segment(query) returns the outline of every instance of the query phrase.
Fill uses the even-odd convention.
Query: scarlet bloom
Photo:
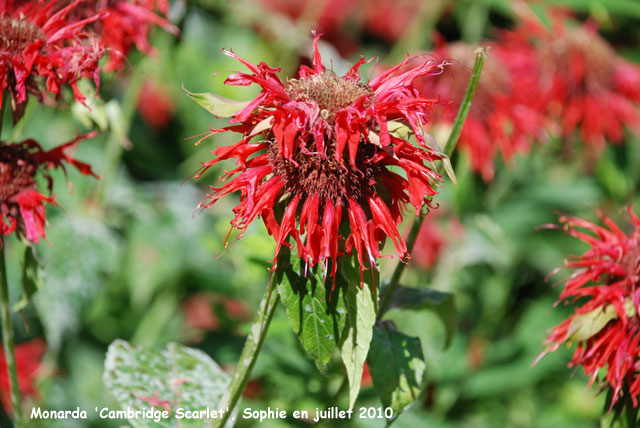
[[[443,207],[439,208],[441,209],[430,211],[424,220],[418,233],[413,250],[411,255],[416,265],[423,269],[431,269],[439,259],[443,251],[448,247],[450,243],[462,237],[465,232],[457,217],[450,218],[446,221],[442,222]]]
[[[251,73],[234,73],[224,83],[231,85],[248,85],[256,83],[262,87],[260,94],[232,118],[232,126],[211,131],[208,135],[231,131],[243,135],[237,144],[214,149],[215,159],[203,163],[203,171],[223,160],[235,159],[237,167],[224,175],[222,187],[211,187],[213,191],[201,206],[208,207],[232,192],[240,192],[240,203],[234,208],[235,218],[230,223],[241,235],[255,218],[260,216],[277,244],[272,268],[277,268],[277,255],[283,245],[290,246],[289,237],[295,241],[298,254],[310,267],[320,263],[332,277],[337,269],[336,259],[343,253],[357,254],[362,276],[363,258],[373,267],[381,255],[380,244],[390,237],[401,259],[408,258],[406,245],[397,227],[402,219],[402,208],[409,202],[417,214],[433,195],[440,178],[431,163],[441,158],[427,146],[422,128],[438,98],[420,95],[413,83],[417,77],[440,74],[446,64],[426,59],[410,71],[400,72],[409,59],[365,84],[360,82],[359,67],[366,62],[363,57],[342,78],[324,67],[317,49],[318,34],[314,41],[313,68],[301,66],[298,78],[282,82],[277,75],[280,70],[261,63],[257,67],[229,51],[224,52],[243,63]],[[412,144],[395,132],[404,121],[413,132],[418,144]]]
[[[142,118],[147,125],[155,129],[164,129],[169,123],[174,115],[175,106],[168,87],[159,82],[154,79],[150,79],[145,81],[141,88],[138,100],[138,110]]]
[[[480,173],[486,182],[494,179],[494,160],[499,153],[506,162],[511,162],[516,154],[529,153],[532,141],[544,138],[545,118],[534,105],[530,90],[536,79],[533,65],[536,59],[532,49],[525,46],[514,46],[510,43],[498,42],[491,44],[491,54],[487,57],[474,99],[460,136],[459,147],[469,155],[472,169]],[[436,79],[420,79],[417,84],[418,88],[425,93],[439,93],[444,99],[452,101],[439,110],[434,124],[452,124],[464,95],[474,60],[476,47],[460,42],[446,44],[442,44],[431,54],[439,58],[449,58],[457,63]]]
[[[34,396],[37,392],[34,384],[34,380],[40,367],[40,362],[43,355],[46,350],[46,345],[42,339],[38,338],[15,346],[15,355],[17,367],[18,382],[22,396]],[[10,388],[9,375],[4,353],[0,348],[0,397],[3,407],[8,410],[12,410],[12,404],[10,396]]]
[[[640,315],[640,290],[638,286],[640,281],[640,220],[629,208],[628,213],[632,228],[629,233],[625,233],[609,218],[600,214],[604,227],[576,217],[562,216],[560,222],[569,234],[587,243],[590,247],[583,255],[569,258],[564,265],[574,271],[567,279],[560,298],[571,302],[580,301],[572,316],[552,329],[550,335],[546,340],[547,348],[540,357],[559,348],[562,343],[579,343],[568,367],[581,365],[593,384],[600,369],[606,370],[605,379],[613,390],[611,406],[620,398],[623,387],[627,387],[634,406],[638,404],[637,398],[640,393]]]
[[[0,142],[0,236],[10,234],[15,231],[30,241],[35,243],[39,242],[40,237],[45,238],[45,203],[55,204],[55,196],[46,196],[38,191],[36,178],[38,171],[44,169],[50,192],[53,183],[51,177],[46,174],[46,170],[53,168],[65,168],[64,162],[73,165],[83,174],[96,176],[88,164],[76,160],[66,152],[82,140],[88,138],[93,138],[97,132],[91,132],[45,152],[35,140],[28,140],[18,143]]]
[[[134,44],[142,53],[149,54],[154,53],[154,49],[149,42],[149,32],[156,25],[174,34],[179,34],[179,30],[165,18],[170,4],[167,0],[94,0],[81,3],[75,9],[72,16],[76,19],[85,19],[99,13],[103,18],[91,24],[91,29],[97,36],[109,52],[109,60],[105,67],[105,71],[109,72],[122,69],[125,63],[126,57]]]
[[[607,140],[615,143],[622,140],[625,125],[636,133],[640,132],[640,116],[637,109],[640,102],[640,66],[633,64],[618,56],[613,48],[599,35],[596,27],[590,22],[580,25],[565,20],[559,15],[555,15],[552,30],[538,22],[530,20],[516,30],[517,34],[536,48],[539,59],[539,85],[541,106],[561,125],[564,136],[569,136],[576,130],[585,144],[597,148],[602,148]]]
[[[63,8],[61,0],[45,1],[0,0],[0,93],[0,102],[5,90],[9,91],[15,123],[21,118],[28,92],[42,101],[43,94],[37,79],[44,79],[45,89],[56,97],[60,95],[61,87],[66,84],[71,85],[76,99],[81,102],[85,99],[77,87],[77,81],[84,77],[91,78],[99,86],[99,70],[98,61],[104,54],[104,50],[99,42],[83,29],[86,25],[99,19],[102,15],[94,14],[81,20],[73,21],[69,19],[69,12],[82,1],[75,0]]]

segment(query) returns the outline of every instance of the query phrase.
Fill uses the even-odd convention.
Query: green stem
[[[24,426],[21,400],[21,396],[18,383],[17,368],[14,350],[14,341],[9,304],[8,285],[7,275],[4,252],[5,244],[0,247],[0,312],[4,353],[9,374],[11,403],[12,402],[14,418],[16,427],[19,428]]]
[[[442,154],[448,157],[452,155],[459,138],[461,131],[471,106],[472,101],[478,85],[482,70],[487,54],[487,48],[478,48],[475,53],[476,54],[475,61],[470,79],[447,141]],[[395,269],[389,282],[386,287],[382,290],[379,311],[379,316],[382,316],[389,307],[393,293],[399,285],[400,278],[406,266],[405,262],[399,262]],[[426,215],[421,215],[412,225],[407,241],[407,245],[408,253],[411,254],[419,231]],[[442,163],[437,167],[439,174],[441,169]]]
[[[227,389],[224,394],[218,407],[226,410],[223,417],[214,421],[213,426],[215,428],[223,427],[229,418],[238,402],[247,382],[259,354],[269,326],[279,299],[279,295],[277,290],[272,290],[272,283],[266,290],[260,305],[259,309],[248,336],[234,374]]]

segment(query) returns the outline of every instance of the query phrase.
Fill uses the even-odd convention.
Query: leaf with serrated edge
[[[411,337],[397,331],[388,323],[379,323],[374,327],[372,340],[368,358],[368,364],[374,387],[380,398],[382,405],[393,409],[393,420],[413,403],[422,390],[426,365],[419,338]]]
[[[250,104],[251,101],[239,101],[226,98],[215,94],[207,93],[194,93],[187,90],[183,84],[182,88],[187,95],[201,106],[212,114],[217,117],[226,118],[234,116],[238,112]]]
[[[376,318],[377,301],[371,293],[371,284],[366,281],[361,287],[359,277],[353,264],[354,258],[343,257],[342,270],[348,283],[345,295],[347,306],[347,322],[342,334],[340,347],[342,359],[345,366],[349,385],[349,408],[352,409],[359,393],[364,364],[369,350]]]
[[[170,407],[170,417],[156,422],[139,417],[129,420],[129,424],[135,428],[161,427],[172,428],[195,428],[209,425],[214,418],[190,419],[186,418],[176,419],[176,410],[181,407],[184,411],[205,410],[209,408],[211,412],[220,410],[216,407],[228,385],[230,379],[213,360],[201,351],[176,344],[171,344],[163,351],[133,346],[122,340],[116,340],[110,345],[106,356],[104,378],[105,385],[124,409],[129,408],[133,410],[147,410],[153,406],[161,411]]]
[[[343,294],[344,280],[338,275],[335,288],[332,292],[330,282],[325,285],[320,272],[313,269],[308,270],[306,278],[301,271],[301,259],[294,254],[288,264],[286,259],[279,263],[279,268],[284,271],[282,275],[277,277],[279,293],[293,328],[307,353],[315,360],[318,367],[323,368],[330,358],[336,348],[346,320],[346,312]],[[288,249],[282,253],[289,253]]]

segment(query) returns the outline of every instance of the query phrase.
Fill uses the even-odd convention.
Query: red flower
[[[579,342],[569,367],[582,365],[593,384],[600,369],[606,369],[606,380],[613,389],[612,406],[619,398],[624,386],[628,387],[635,408],[640,390],[640,377],[638,373],[640,366],[640,290],[638,286],[640,279],[640,219],[629,209],[629,215],[633,229],[627,235],[609,217],[599,214],[606,227],[600,226],[579,218],[564,216],[559,220],[569,234],[587,243],[590,247],[583,255],[567,259],[565,266],[574,270],[567,280],[559,299],[581,302],[571,317],[553,328],[547,340],[547,348],[540,357],[559,348],[562,343]]]
[[[498,151],[506,162],[511,162],[517,153],[528,153],[532,140],[543,138],[545,119],[534,106],[530,90],[537,77],[531,72],[536,69],[530,65],[536,60],[530,49],[499,42],[491,45],[491,54],[487,57],[475,96],[468,116],[462,129],[459,145],[461,149],[469,154],[473,170],[480,172],[485,181],[491,181],[494,176],[494,160]],[[458,62],[460,66],[450,67],[438,79],[423,79],[416,84],[425,93],[438,93],[444,98],[452,101],[442,109],[437,122],[452,123],[464,95],[474,60],[475,47],[459,42],[441,46],[431,54],[439,58],[449,58]]]
[[[15,346],[15,353],[20,391],[23,396],[33,396],[37,393],[34,384],[34,380],[40,367],[40,361],[46,349],[46,343],[41,339],[38,338]],[[4,353],[0,348],[0,398],[5,409],[11,411],[12,405],[10,395],[10,388],[9,375]]]
[[[169,88],[153,79],[149,79],[144,82],[141,89],[138,100],[138,110],[144,121],[148,126],[157,129],[163,129],[168,125],[173,115],[175,108],[174,103],[170,94]]]
[[[416,24],[419,19],[427,13],[436,13],[437,7],[428,2],[420,2],[412,0],[325,0],[321,1],[305,0],[253,0],[269,10],[288,17],[297,22],[299,27],[310,28],[315,28],[322,32],[330,43],[344,56],[352,54],[359,47],[358,36],[371,35],[388,42],[394,42],[400,39]],[[266,22],[257,22],[258,26],[265,32],[272,35],[275,29]]]
[[[249,85],[256,82],[263,90],[248,106],[236,113],[229,127],[212,130],[208,135],[230,131],[242,134],[240,141],[233,145],[214,149],[215,159],[203,163],[202,172],[222,160],[235,159],[237,167],[224,175],[226,183],[219,187],[213,187],[209,202],[200,204],[207,208],[229,193],[240,192],[240,204],[234,208],[235,218],[230,224],[242,234],[256,217],[260,216],[277,244],[272,268],[277,268],[277,255],[283,245],[290,246],[289,237],[296,243],[298,254],[310,266],[332,262],[326,269],[333,277],[337,268],[336,259],[343,253],[356,254],[363,270],[363,256],[373,267],[380,254],[380,244],[390,236],[401,259],[408,257],[406,245],[397,228],[402,219],[402,209],[408,202],[414,206],[416,215],[436,192],[434,188],[440,177],[430,164],[440,157],[428,148],[422,128],[438,99],[421,96],[413,84],[415,78],[441,73],[446,64],[425,59],[411,71],[399,72],[409,59],[367,83],[360,83],[359,67],[366,62],[362,57],[343,78],[324,68],[317,48],[318,34],[314,41],[313,69],[302,65],[298,78],[281,82],[276,73],[280,71],[265,64],[253,65],[229,51],[224,52],[243,63],[252,73],[234,73],[224,83],[232,85]],[[388,130],[400,124],[392,121],[406,122],[415,135],[418,144],[413,144]],[[406,176],[398,174],[403,169]]]
[[[462,226],[457,218],[450,218],[443,224],[440,217],[443,213],[442,206],[440,209],[431,211],[425,219],[418,233],[412,253],[412,257],[417,266],[423,269],[429,269],[433,267],[443,251],[453,240],[458,239],[463,235],[464,231]]]
[[[540,103],[561,125],[564,135],[569,136],[577,129],[584,143],[601,149],[606,141],[618,142],[622,140],[624,126],[630,127],[636,133],[640,132],[640,116],[637,109],[640,102],[640,66],[631,63],[618,56],[613,48],[599,35],[596,27],[589,22],[579,26],[574,23],[569,24],[561,16],[555,15],[552,30],[538,22],[529,20],[516,31],[519,36],[536,46],[539,59],[539,72]]]
[[[68,17],[71,10],[79,4],[81,0],[77,0],[65,7],[55,10],[61,1],[38,1],[0,0],[0,92],[8,91],[11,97],[15,123],[22,115],[28,92],[42,100],[42,92],[36,80],[40,76],[46,82],[46,90],[58,97],[60,93],[62,85],[71,84],[76,100],[83,102],[85,98],[77,88],[77,81],[84,77],[92,78],[99,87],[99,70],[98,61],[104,54],[103,47],[83,29],[86,25],[99,19],[101,15],[93,14],[85,19],[73,22]]]
[[[122,69],[132,46],[136,45],[137,49],[146,54],[152,54],[155,50],[149,43],[149,34],[152,27],[156,25],[174,34],[179,34],[179,30],[164,17],[168,13],[169,4],[167,0],[93,0],[79,5],[72,14],[77,19],[84,19],[99,13],[104,16],[100,21],[96,21],[92,26],[92,30],[97,34],[101,42],[110,52],[108,62],[104,69],[108,72]]]
[[[96,131],[76,138],[69,142],[47,151],[42,150],[39,144],[33,140],[28,140],[18,143],[0,142],[0,246],[2,235],[8,235],[16,231],[30,241],[35,243],[39,242],[40,237],[45,238],[45,203],[55,204],[55,195],[49,197],[42,194],[37,190],[36,174],[41,167],[48,169],[53,167],[65,169],[63,161],[74,166],[84,175],[90,174],[97,178],[89,165],[76,160],[65,152],[83,139],[95,137]],[[51,177],[46,175],[51,191],[52,184]]]

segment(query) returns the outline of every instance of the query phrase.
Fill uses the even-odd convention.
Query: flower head
[[[529,49],[516,48],[507,43],[497,42],[491,45],[491,54],[487,57],[475,96],[468,116],[462,129],[459,145],[461,149],[470,155],[472,169],[480,173],[485,181],[491,181],[494,176],[494,160],[499,152],[505,161],[510,162],[517,153],[528,153],[532,141],[543,137],[545,118],[534,106],[528,90],[535,79],[531,65],[535,58]],[[452,123],[463,98],[473,63],[475,47],[462,42],[443,44],[431,53],[438,58],[449,58],[458,62],[457,66],[449,67],[445,73],[435,79],[422,79],[416,84],[425,93],[438,93],[445,99],[451,99],[450,103],[443,106],[435,123]]]
[[[105,71],[109,72],[122,69],[125,63],[125,59],[134,44],[138,50],[146,54],[151,54],[155,51],[149,42],[149,34],[152,27],[157,25],[174,34],[179,34],[179,30],[165,18],[168,11],[169,5],[168,0],[94,0],[81,3],[71,14],[76,19],[85,19],[99,13],[103,18],[91,24],[91,29],[109,51],[109,60],[105,67]]]
[[[574,271],[567,279],[560,298],[579,303],[572,316],[552,329],[547,341],[547,349],[540,357],[559,348],[562,343],[579,343],[569,366],[582,366],[593,384],[600,369],[606,370],[605,378],[613,390],[611,406],[619,399],[623,387],[627,386],[635,408],[640,390],[640,297],[640,220],[630,208],[628,212],[633,230],[626,234],[609,218],[600,214],[604,227],[576,217],[564,216],[559,220],[569,234],[587,243],[590,248],[580,256],[569,258],[564,265]]]
[[[58,98],[62,85],[71,84],[76,100],[83,102],[85,98],[77,88],[77,81],[84,77],[91,78],[99,87],[99,70],[98,61],[104,54],[104,50],[99,42],[84,30],[86,25],[99,19],[102,15],[94,14],[83,19],[74,21],[69,19],[69,12],[82,1],[76,0],[62,8],[61,0],[40,1],[0,0],[0,92],[9,91],[15,122],[21,118],[28,92],[41,100],[44,94],[37,79],[42,79],[47,91]],[[0,93],[0,102],[3,95]]]
[[[24,396],[34,396],[36,392],[34,381],[40,367],[42,357],[46,349],[46,345],[43,340],[38,338],[15,346],[15,354],[17,365],[18,382],[21,394]],[[4,352],[0,349],[0,397],[3,407],[8,410],[12,410],[12,404],[10,396],[10,388],[9,375]]]
[[[36,177],[39,171],[44,168],[50,191],[52,186],[52,178],[46,174],[46,170],[53,168],[66,168],[63,162],[73,165],[84,175],[92,175],[97,178],[89,165],[75,159],[66,152],[83,139],[91,138],[97,134],[93,132],[79,137],[69,142],[45,152],[35,140],[28,140],[18,143],[0,142],[0,236],[12,234],[15,230],[19,234],[25,236],[27,240],[35,243],[39,242],[40,237],[45,238],[45,203],[55,204],[55,196],[46,196],[38,191]]]
[[[310,266],[331,261],[326,270],[334,277],[337,267],[336,259],[343,253],[356,254],[360,263],[362,280],[363,258],[373,267],[381,255],[380,244],[390,237],[400,257],[408,257],[406,245],[397,227],[402,219],[402,208],[409,202],[417,213],[436,192],[435,187],[440,177],[430,164],[440,157],[427,146],[422,128],[438,99],[420,95],[412,83],[417,77],[440,74],[445,64],[422,58],[421,64],[409,71],[401,72],[408,59],[367,83],[360,82],[359,67],[366,62],[363,57],[342,78],[324,67],[317,49],[318,34],[314,41],[313,68],[301,66],[298,78],[282,82],[277,74],[280,70],[261,63],[255,66],[230,51],[224,52],[243,63],[251,73],[234,73],[224,83],[232,85],[249,85],[255,83],[262,87],[260,94],[232,118],[233,126],[212,130],[210,134],[232,131],[243,135],[237,144],[214,149],[215,159],[203,163],[203,171],[222,160],[235,159],[237,167],[224,175],[225,184],[212,188],[213,192],[202,206],[209,207],[231,192],[240,192],[240,203],[234,209],[235,217],[230,224],[242,233],[254,219],[260,216],[277,244],[273,267],[277,267],[277,255],[283,245],[290,246],[289,237],[295,242],[299,256]],[[392,132],[404,123],[413,131],[418,144],[413,144]]]
[[[175,111],[175,107],[173,99],[171,95],[169,87],[152,78],[144,82],[141,88],[138,100],[138,110],[145,123],[150,127],[156,129],[161,129],[166,128],[173,116]]]
[[[554,15],[552,31],[537,21],[527,20],[515,33],[536,47],[539,65],[539,88],[541,105],[548,109],[548,113],[560,123],[564,135],[569,136],[576,130],[585,144],[598,148],[603,147],[605,141],[618,142],[622,140],[624,127],[628,127],[636,133],[640,132],[640,115],[637,108],[640,101],[640,66],[633,64],[618,56],[613,48],[599,35],[596,27],[590,22],[580,25],[568,22],[559,15]]]

